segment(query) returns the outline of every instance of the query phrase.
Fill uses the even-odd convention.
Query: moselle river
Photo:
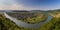
[[[42,25],[48,22],[52,19],[52,16],[49,15],[47,19],[46,20],[46,21],[35,24],[29,24],[21,21],[8,15],[8,14],[4,12],[4,16],[7,18],[8,18],[15,23],[16,23],[17,26],[27,28],[38,28]]]

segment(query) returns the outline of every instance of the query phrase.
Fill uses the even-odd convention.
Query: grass
[[[0,21],[1,25],[0,23],[0,29],[3,30],[30,30],[28,28],[18,27],[16,24],[5,17],[0,15]],[[1,21],[2,21],[2,22],[1,23]]]

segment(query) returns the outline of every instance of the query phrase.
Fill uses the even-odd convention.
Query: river
[[[4,13],[4,15],[7,19],[8,18],[15,23],[16,23],[17,26],[27,28],[38,28],[42,25],[48,22],[52,19],[52,16],[48,16],[48,19],[47,17],[46,21],[35,24],[29,24],[21,21],[8,15],[5,11]]]

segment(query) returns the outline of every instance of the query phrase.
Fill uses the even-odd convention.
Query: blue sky
[[[15,9],[20,10],[47,10],[56,9],[60,9],[60,0],[7,0],[9,1],[5,0],[0,0],[0,9],[4,9],[15,10]]]
[[[21,3],[25,5],[26,6],[46,6],[49,5],[47,6],[55,4],[56,2],[56,4],[60,2],[60,0],[18,0],[16,1],[20,4]]]

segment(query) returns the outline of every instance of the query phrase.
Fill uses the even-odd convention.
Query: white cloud
[[[14,1],[16,0],[0,0],[0,10],[45,10],[56,9],[60,9],[60,5],[54,6],[50,6],[46,7],[46,6],[34,7],[27,7],[22,4],[18,4]]]
[[[26,7],[21,4],[17,4],[14,0],[7,0],[9,1],[5,0],[0,0],[0,10],[28,10],[39,9],[37,8],[31,8],[33,7],[29,8],[31,7]]]
[[[30,10],[37,9],[39,8],[34,8],[24,7],[23,5],[13,4],[11,5],[1,5],[0,8],[2,10]]]

